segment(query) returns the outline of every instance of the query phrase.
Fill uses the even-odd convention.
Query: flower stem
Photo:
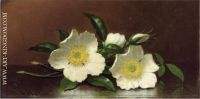
[[[129,41],[126,41],[124,45],[123,49],[126,49],[129,45],[130,44]]]
[[[45,74],[45,75],[33,73],[25,71],[17,71],[16,73],[20,74],[24,74],[36,77],[40,77],[44,78],[51,77],[59,77],[63,75],[55,75],[57,74],[61,74],[58,72],[51,73],[49,74]]]
[[[57,70],[48,66],[49,65],[44,64],[40,63],[42,64],[38,64],[40,65],[44,67],[44,68],[51,69],[52,70],[61,72],[63,70]]]
[[[31,61],[31,64],[35,65],[39,65],[45,68],[56,71],[61,72],[63,70],[57,70],[53,68],[46,64],[44,64],[40,62],[35,61]]]

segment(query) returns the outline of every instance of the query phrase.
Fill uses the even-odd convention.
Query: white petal
[[[155,87],[155,85],[157,81],[156,75],[153,73],[144,73],[142,76],[140,81],[139,82],[140,87],[143,88],[151,88]]]
[[[153,58],[152,54],[145,54],[142,60],[141,59],[141,63],[144,67],[144,71],[147,72],[154,72],[158,70],[160,68],[158,66],[155,62]]]
[[[97,38],[96,39],[95,34],[90,33],[86,31],[82,33],[80,33],[78,42],[81,44],[82,44],[86,45],[89,50],[89,51],[96,52],[97,50],[98,45]]]
[[[61,47],[70,48],[70,46],[72,46],[76,44],[78,44],[78,31],[76,29],[72,29],[71,34],[67,37],[69,38],[67,38],[61,42],[60,42],[59,46]]]
[[[56,69],[62,69],[66,67],[67,65],[68,67],[68,62],[66,57],[65,54],[67,54],[67,50],[69,49],[57,49],[53,51],[52,51],[49,57],[48,61],[51,66]]]
[[[126,57],[127,59],[126,55],[129,53],[124,53],[126,54],[117,54],[114,62],[112,66],[109,70],[110,71],[111,71],[113,78],[114,76],[117,80],[120,76],[119,72],[118,74],[118,70],[119,70],[121,65],[122,65],[125,60],[126,62]]]
[[[94,53],[90,55],[90,58],[87,64],[85,65],[89,73],[89,74],[94,75],[98,75],[103,72],[103,71],[105,67],[105,61],[104,57],[100,54],[96,53]]]
[[[68,66],[68,67],[64,69],[63,73],[65,77],[74,82],[77,81],[75,82],[80,82],[84,81],[87,77],[87,71],[85,67],[83,65],[82,67],[78,66]]]
[[[117,86],[118,86],[122,89],[128,90],[138,88],[139,86],[139,82],[136,80],[130,80],[122,77],[116,80],[117,84]]]
[[[129,52],[130,53],[126,54],[132,58],[137,59],[139,60],[143,58],[144,54],[144,52],[142,46],[140,45],[135,46],[131,45],[129,48]]]

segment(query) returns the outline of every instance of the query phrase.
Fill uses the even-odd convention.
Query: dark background
[[[111,0],[107,1],[99,0],[38,0],[7,0],[3,2],[3,10],[8,13],[8,58],[9,64],[8,68],[19,68],[16,66],[24,66],[32,68],[29,63],[31,60],[35,60],[39,61],[44,62],[48,59],[48,55],[28,51],[27,49],[32,46],[38,43],[45,41],[51,41],[57,43],[59,42],[58,34],[55,30],[60,29],[70,31],[73,27],[81,31],[87,30],[93,32],[95,32],[91,25],[89,20],[81,13],[86,12],[92,13],[104,19],[108,28],[109,32],[117,32],[125,34],[127,37],[135,33],[143,31],[145,29],[147,31],[154,27],[152,34],[156,34],[155,39],[152,39],[144,45],[144,49],[148,52],[153,53],[158,52],[165,58],[166,62],[170,63],[174,63],[178,65],[183,71],[185,76],[185,84],[189,84],[191,85],[196,84],[198,80],[199,68],[199,8],[199,4],[198,0],[172,1],[149,1],[115,0],[117,1]]]

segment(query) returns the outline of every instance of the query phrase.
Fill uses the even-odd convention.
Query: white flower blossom
[[[82,33],[78,34],[78,33],[74,28],[71,33],[68,38],[67,38],[59,44],[60,47],[52,52],[49,57],[48,61],[53,68],[58,69],[63,69],[63,73],[65,77],[74,82],[76,82],[74,81],[80,82],[84,81],[87,77],[88,74],[94,75],[98,75],[103,72],[103,71],[105,67],[105,61],[104,57],[100,54],[97,53],[97,49],[98,43],[96,38],[95,35],[90,33],[86,31]]]
[[[105,45],[111,44],[115,44],[121,47],[123,47],[126,41],[125,36],[121,34],[117,33],[109,33],[107,36],[105,43]]]
[[[142,47],[139,45],[137,46],[130,46],[128,52],[125,54],[120,54],[116,55],[116,59],[113,65],[110,69],[111,72],[113,77],[116,78],[117,86],[118,86],[122,89],[131,90],[129,89],[134,89],[139,87],[144,88],[150,88],[155,87],[155,85],[157,81],[156,75],[153,73],[155,72],[159,69],[158,65],[154,62],[152,54],[144,54]]]

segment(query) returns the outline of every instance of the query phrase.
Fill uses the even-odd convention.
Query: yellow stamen
[[[89,57],[89,55],[87,51],[86,47],[79,45],[80,46],[75,46],[71,49],[67,55],[67,60],[68,60],[70,64],[72,64],[76,66],[80,66],[84,65],[87,61]]]
[[[125,78],[130,79],[136,79],[140,77],[142,73],[143,68],[139,61],[133,60],[129,60],[123,63],[122,64],[122,65],[119,71]]]

